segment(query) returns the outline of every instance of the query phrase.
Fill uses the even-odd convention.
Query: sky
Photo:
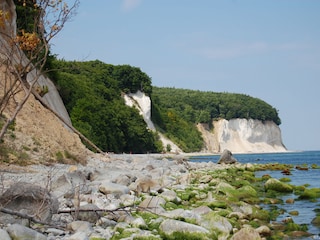
[[[320,150],[320,26],[320,0],[143,0],[81,0],[77,13],[52,42],[52,52],[61,59],[82,61],[97,60],[116,65],[128,64],[139,68],[151,77],[153,86],[179,88],[218,92],[243,93],[264,100],[278,110],[282,122],[280,126],[283,142],[288,150]]]

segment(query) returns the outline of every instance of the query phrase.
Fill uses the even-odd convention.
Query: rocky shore
[[[237,163],[227,164],[189,162],[184,155],[131,155],[127,154],[119,155],[95,155],[90,158],[85,166],[56,164],[51,166],[35,165],[24,166],[2,165],[0,172],[1,181],[0,188],[1,193],[0,234],[2,240],[21,239],[101,240],[108,239],[267,239],[272,235],[281,239],[291,236],[309,236],[302,227],[295,224],[272,222],[274,215],[260,207],[261,198],[258,193],[261,187],[274,190],[272,179],[255,179],[254,171],[263,166]],[[263,200],[272,202],[275,198],[268,196]],[[293,191],[288,188],[283,188],[287,191]],[[279,185],[281,181],[274,181]]]

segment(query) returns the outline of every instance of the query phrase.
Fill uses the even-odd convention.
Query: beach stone
[[[129,186],[130,190],[131,190],[138,194],[138,195],[141,193],[148,193],[152,190],[154,190],[156,191],[160,189],[161,188],[157,181],[148,176],[140,178],[139,178],[133,183]]]
[[[238,219],[245,219],[247,217],[244,213],[240,212],[231,212],[228,216],[228,218],[232,218],[236,217]]]
[[[139,218],[134,218],[132,222],[131,220],[131,224],[133,227],[142,228],[147,226],[143,218],[141,217],[137,217]]]
[[[223,182],[219,182],[217,186],[216,187],[216,191],[217,193],[221,192],[219,193],[224,193],[226,195],[230,195],[229,192],[230,191],[232,191],[236,189],[231,185],[229,183]]]
[[[230,150],[225,149],[222,153],[218,161],[218,164],[232,164],[237,163],[237,161],[233,156],[233,155]]]
[[[288,184],[282,182],[277,179],[273,178],[271,178],[267,180],[264,186],[265,188],[265,190],[272,190],[280,192],[292,192],[293,190],[292,186],[291,186]]]
[[[251,215],[253,212],[253,206],[244,202],[240,202],[239,204],[231,204],[230,206],[233,212],[240,212],[246,215],[247,216]]]
[[[120,196],[120,200],[124,207],[125,206],[130,206],[134,205],[135,201],[137,200],[136,197],[137,196],[126,194]]]
[[[112,194],[117,198],[124,194],[128,194],[129,192],[129,188],[126,186],[110,182],[106,181],[102,181],[99,187],[99,191],[105,194],[105,195]]]
[[[261,226],[255,229],[255,231],[259,233],[261,235],[265,236],[269,236],[271,233],[271,231],[269,227],[264,225],[262,226]]]
[[[173,202],[174,201],[179,201],[179,200],[175,191],[171,190],[168,190],[163,192],[159,195],[167,201]]]
[[[136,177],[133,176],[128,174],[120,174],[113,182],[121,185],[128,186],[133,182],[136,181]]]
[[[165,212],[164,208],[162,207],[166,202],[162,197],[156,196],[149,196],[139,204],[139,207],[148,211],[158,214]]]
[[[87,180],[87,175],[79,170],[75,170],[70,172],[65,173],[60,176],[52,183],[52,187],[51,187],[54,193],[58,196],[62,195],[67,198],[73,198],[75,193],[75,188],[78,187],[82,190],[87,190],[86,193],[89,193],[88,189],[87,189],[82,186],[86,186]]]
[[[58,199],[54,196],[46,189],[42,187],[32,184],[24,182],[19,182],[10,186],[0,197],[0,205],[5,208],[18,212],[33,216],[38,220],[46,222],[50,222],[52,218],[52,215],[58,211],[59,205]],[[0,213],[0,219],[2,223],[16,223],[13,216],[4,213]]]
[[[200,226],[184,222],[176,220],[170,219],[166,219],[161,223],[159,228],[166,234],[170,235],[171,234],[175,232],[194,233],[199,233],[208,234],[209,232],[208,230]]]
[[[86,221],[92,223],[96,223],[100,218],[100,212],[98,211],[79,211],[78,216],[78,220],[82,221]],[[80,207],[80,210],[101,210],[94,204],[87,204]]]
[[[84,232],[77,232],[73,234],[66,239],[68,240],[89,240],[89,238],[88,233]]]
[[[97,224],[98,225],[105,229],[108,227],[113,227],[117,225],[117,222],[113,220],[109,219],[105,217],[104,217],[100,218],[100,219]]]
[[[199,179],[200,184],[201,183],[208,183],[214,178],[210,175],[205,175],[203,176]]]
[[[220,233],[219,235],[219,239],[226,238],[227,238],[232,230],[232,226],[230,222],[229,222],[227,218],[221,216],[214,212],[211,212],[202,216],[200,222],[199,221],[200,226],[201,226],[207,229],[215,229]]]
[[[199,214],[195,213],[195,212],[190,210],[185,210],[180,208],[171,211],[167,211],[161,215],[172,219],[182,218],[191,220],[197,220],[195,221],[199,222],[201,218]]]
[[[7,231],[6,231],[2,229],[0,229],[0,234],[1,238],[0,239],[3,240],[11,240],[11,238]]]
[[[203,215],[208,213],[213,212],[213,210],[207,206],[200,206],[191,210],[192,212],[199,215]]]
[[[289,198],[288,200],[287,198],[285,202],[288,204],[294,204],[295,200],[293,198]]]
[[[67,229],[72,230],[70,231],[78,232],[91,233],[93,230],[92,226],[89,222],[83,221],[74,221],[72,222],[67,225]]]
[[[36,240],[46,240],[47,238],[46,236],[32,229],[26,227],[19,224],[11,224],[13,225],[9,225],[6,230],[11,238],[15,240],[25,240],[29,239]]]
[[[254,229],[250,227],[246,227],[241,229],[237,232],[231,237],[231,240],[261,240],[261,238],[258,232]]]

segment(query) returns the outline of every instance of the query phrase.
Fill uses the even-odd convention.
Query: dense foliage
[[[170,88],[161,88],[153,87],[152,99],[155,107],[159,109],[160,116],[154,116],[154,121],[159,124],[164,124],[163,121],[167,115],[171,112],[178,114],[181,118],[188,122],[195,123],[209,123],[210,125],[212,119],[218,119],[223,118],[228,120],[235,118],[257,119],[263,121],[272,121],[279,125],[282,123],[278,115],[278,111],[268,104],[260,99],[251,97],[243,94],[229,93],[206,92],[193,90]]]
[[[138,68],[132,67],[127,65],[117,66],[103,63],[99,61],[79,62],[69,62],[56,60],[53,64],[55,69],[58,69],[53,76],[61,96],[70,115],[73,125],[77,129],[104,151],[120,153],[123,152],[142,153],[151,152],[161,152],[162,146],[155,134],[147,129],[144,121],[137,109],[126,106],[124,100],[121,96],[125,90],[135,92],[142,88],[150,94],[151,92],[151,79]]]

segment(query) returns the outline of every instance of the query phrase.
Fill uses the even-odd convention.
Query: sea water
[[[298,170],[294,168],[291,171],[292,175],[285,176],[279,171],[264,171],[256,172],[256,176],[259,177],[265,174],[268,174],[273,177],[279,179],[285,177],[291,178],[290,184],[297,186],[301,186],[307,184],[309,188],[320,188],[320,169],[312,169],[312,164],[320,165],[320,151],[302,151],[300,152],[270,153],[256,154],[234,154],[233,156],[241,163],[255,163],[260,164],[271,163],[290,164],[294,166],[304,166],[308,168],[308,170]],[[311,222],[316,215],[315,209],[320,209],[320,198],[315,203],[308,200],[297,200],[298,196],[292,194],[283,195],[282,199],[285,200],[289,198],[297,199],[293,204],[288,204],[284,203],[277,206],[280,208],[285,209],[285,213],[279,216],[276,221],[281,221],[290,216],[296,224],[306,224],[308,227],[308,232],[319,236],[320,232],[320,228],[312,225]],[[218,162],[220,155],[213,155],[211,156],[195,156],[190,158],[190,161],[209,161]],[[289,215],[289,211],[297,210],[299,213],[298,217]]]

